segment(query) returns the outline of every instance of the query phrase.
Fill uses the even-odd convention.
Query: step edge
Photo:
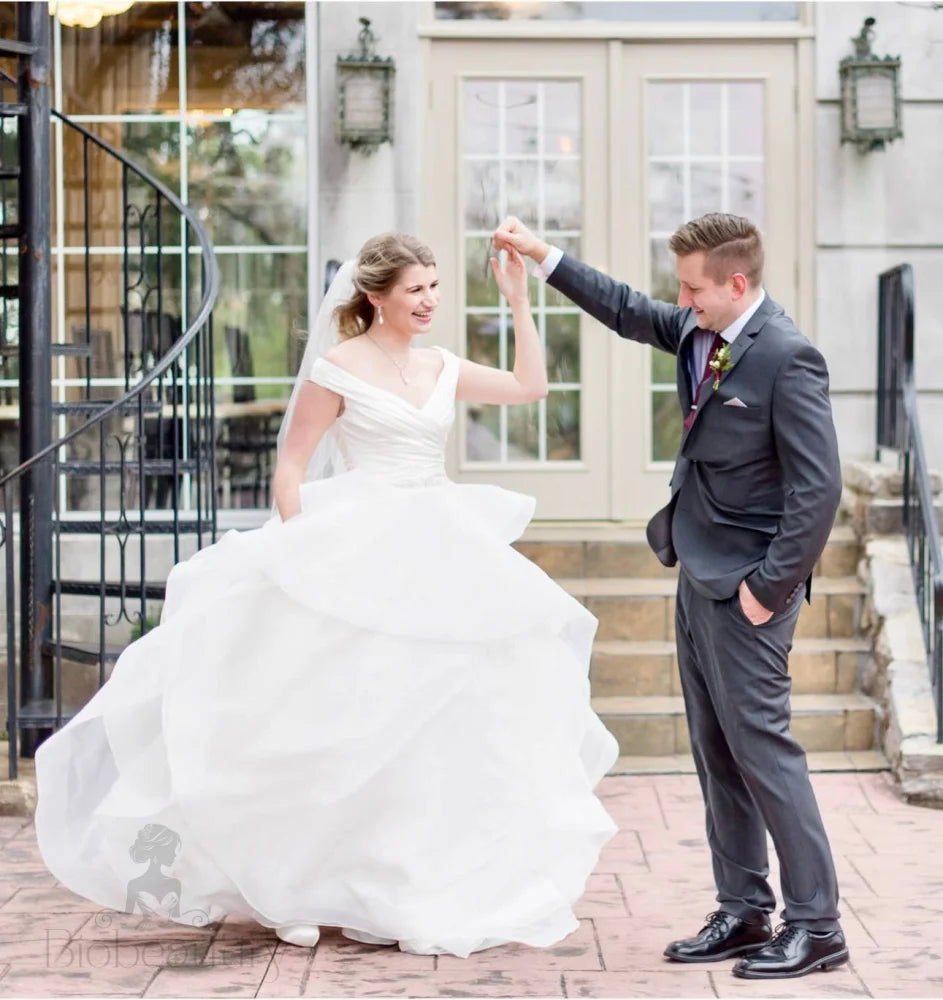
[[[640,640],[622,639],[604,639],[594,642],[593,652],[608,655],[621,655],[625,656],[644,655],[674,654],[677,648],[675,640],[644,639]],[[873,653],[873,647],[868,639],[857,637],[803,637],[794,639],[792,653],[808,654],[815,653]]]
[[[597,577],[555,577],[555,582],[574,596],[599,597],[657,597],[674,596],[678,585],[676,577],[640,577]],[[855,576],[832,577],[824,576],[814,578],[812,593],[813,601],[820,596],[863,596],[868,592],[865,583]]]
[[[605,695],[591,697],[591,706],[598,716],[650,716],[667,714],[676,715],[684,713],[684,701],[681,695]],[[874,711],[879,707],[875,701],[859,691],[844,693],[798,693],[791,696],[793,715],[831,714],[838,711]]]

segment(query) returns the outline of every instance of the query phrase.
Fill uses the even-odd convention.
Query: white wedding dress
[[[202,924],[240,913],[270,927],[299,922],[344,927],[395,940],[411,951],[460,955],[508,941],[547,947],[576,928],[573,906],[615,826],[592,790],[618,755],[615,741],[589,707],[588,669],[596,618],[510,546],[532,517],[534,500],[496,487],[453,484],[443,473],[444,444],[454,418],[458,357],[443,350],[444,366],[429,400],[420,408],[320,358],[309,377],[346,398],[333,433],[351,471],[303,486],[303,513],[284,524],[275,517],[258,530],[231,533],[171,570],[161,625],[126,649],[102,690],[36,753],[38,845],[50,870],[67,888],[103,906],[124,910],[143,865],[128,853],[143,827],[176,834],[180,841],[150,869],[170,887],[146,894],[149,909],[182,923]]]

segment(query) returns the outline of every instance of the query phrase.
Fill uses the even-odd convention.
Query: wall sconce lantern
[[[860,152],[883,149],[886,142],[902,137],[901,120],[901,103],[899,79],[900,57],[879,57],[870,50],[875,18],[867,17],[858,36],[852,38],[856,54],[844,58],[840,64],[841,105],[842,119],[841,142],[855,142]]]
[[[370,20],[362,17],[360,21],[362,28],[358,36],[360,47],[359,53],[336,57],[337,108],[336,133],[337,141],[368,154],[374,152],[379,145],[393,139],[393,94],[395,74],[395,65],[392,57],[382,58],[373,51],[375,37],[370,29]]]

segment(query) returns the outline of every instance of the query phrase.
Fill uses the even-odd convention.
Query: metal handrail
[[[155,534],[172,534],[174,562],[179,561],[181,530],[195,531],[199,547],[205,530],[216,537],[212,315],[219,292],[219,273],[210,239],[197,217],[173,191],[92,132],[53,109],[51,114],[81,137],[84,184],[85,273],[84,344],[70,345],[61,352],[87,358],[86,392],[91,386],[92,332],[89,268],[91,239],[89,150],[94,147],[120,166],[122,199],[124,372],[122,393],[114,400],[87,400],[73,407],[72,418],[91,415],[0,478],[1,501],[0,544],[5,544],[7,679],[10,778],[17,775],[18,738],[22,727],[40,734],[63,724],[62,675],[66,650],[98,665],[98,687],[106,681],[106,659],[115,657],[105,642],[105,628],[123,620],[147,630],[149,601],[161,599],[162,588],[147,581],[145,540]],[[163,212],[176,211],[181,221],[181,298],[170,342],[163,340],[165,312]],[[76,527],[99,538],[100,578],[62,581],[62,534]],[[99,601],[97,640],[90,648],[62,638],[62,599],[67,594],[85,595]],[[100,510],[75,521],[64,520],[57,496],[68,466],[79,476],[96,476]],[[22,492],[20,551],[23,569],[34,575],[22,583],[22,612],[18,617],[13,557],[15,488]],[[145,517],[147,483],[170,489],[172,520]],[[111,437],[119,448],[118,462],[106,457],[109,418],[133,413],[134,431]],[[30,484],[40,471],[52,485],[52,512],[35,514],[34,500],[46,494]],[[66,447],[80,438],[97,445],[97,458],[72,460]],[[197,262],[200,301],[191,319],[188,305],[190,261]],[[120,556],[117,582],[107,571],[106,538],[116,539]],[[126,575],[126,545],[131,538],[138,539],[137,582]],[[117,514],[106,513],[106,476],[118,475]],[[135,314],[140,320],[140,364],[132,369],[130,341]],[[192,487],[195,517],[181,520],[180,488]],[[139,503],[127,504],[126,474],[138,477]],[[27,557],[24,546],[52,537],[42,558]],[[145,208],[129,197],[129,176],[147,192]],[[145,350],[150,316],[157,319],[157,344]],[[117,598],[118,611],[106,616],[106,601]],[[144,431],[148,413],[156,414],[154,431]],[[170,433],[169,458],[164,458],[164,428]],[[159,458],[147,451],[150,441],[157,446]],[[21,643],[17,645],[17,617],[21,618]],[[156,311],[148,307],[151,295],[156,293]],[[36,747],[31,734],[27,755]],[[132,310],[131,295],[141,304]]]
[[[147,387],[162,376],[184,352],[210,317],[218,297],[219,275],[212,244],[207,233],[192,210],[183,204],[169,188],[143,171],[123,154],[79,124],[54,109],[53,115],[83,135],[108,154],[115,157],[147,184],[157,190],[191,225],[197,236],[206,273],[203,298],[195,318],[168,353],[130,390],[109,404],[104,403],[101,411],[0,478],[0,489],[37,465],[40,461],[70,442],[96,424],[101,423],[142,394]]]
[[[914,372],[914,286],[912,269],[909,264],[903,264],[882,273],[879,278],[877,446],[897,450],[903,467],[903,498],[902,523],[911,564],[919,613],[927,651],[930,675],[937,715],[937,741],[943,743],[943,553],[930,476],[920,427],[918,400]]]

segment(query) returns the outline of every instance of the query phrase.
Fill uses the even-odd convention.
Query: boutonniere
[[[714,372],[715,377],[713,383],[713,390],[718,389],[721,377],[732,366],[730,343],[724,343],[723,345],[715,349],[708,363],[710,370]]]

